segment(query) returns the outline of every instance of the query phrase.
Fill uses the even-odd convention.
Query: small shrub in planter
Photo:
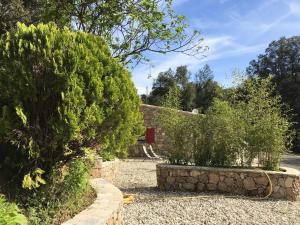
[[[113,155],[126,155],[126,149],[142,132],[142,117],[139,111],[140,101],[130,77],[129,73],[117,60],[112,58],[109,48],[103,39],[83,32],[72,32],[66,28],[61,30],[54,24],[43,24],[27,26],[19,23],[16,30],[2,35],[0,39],[0,162],[1,170],[5,169],[9,177],[25,178],[23,187],[34,188],[44,183],[42,176],[43,171],[47,173],[58,163],[63,163],[91,152],[108,152]]]
[[[254,158],[258,158],[260,166],[264,167],[265,169],[278,170],[282,154],[282,153],[290,148],[293,135],[291,128],[291,124],[288,119],[287,114],[282,110],[286,107],[282,103],[280,96],[275,94],[275,90],[270,77],[264,79],[253,78],[244,80],[240,88],[244,91],[242,92],[238,91],[236,97],[240,99],[235,106],[241,112],[240,117],[242,120],[246,122],[246,130],[245,143],[247,143],[247,150],[244,154],[250,166]]]
[[[195,164],[200,165],[214,166],[221,167],[226,167],[230,166],[235,165],[237,161],[241,155],[241,150],[244,149],[245,130],[245,124],[243,120],[239,118],[238,111],[234,108],[230,106],[228,102],[215,99],[212,105],[208,110],[203,120],[203,127],[200,128],[205,138],[204,143],[198,151],[203,152],[201,151],[205,150],[206,154],[202,154],[202,157],[198,156],[198,160],[195,161]]]

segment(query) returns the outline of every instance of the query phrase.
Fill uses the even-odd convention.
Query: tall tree
[[[190,72],[188,71],[187,66],[178,66],[175,73],[172,69],[170,69],[164,72],[159,73],[157,78],[153,84],[152,90],[148,99],[148,104],[161,105],[164,101],[166,96],[172,88],[176,88],[180,94],[180,101],[181,109],[185,110],[189,110],[193,109],[195,96],[195,84],[189,81],[190,76]]]
[[[213,72],[208,64],[205,64],[204,66],[197,71],[195,75],[196,85],[196,93],[197,91],[195,102],[195,106],[200,109],[201,112],[205,112],[212,103],[214,98],[222,98],[223,94],[223,90],[215,80],[214,82],[214,77]]]
[[[287,38],[283,37],[276,41],[272,41],[269,45],[264,54],[258,56],[257,60],[251,60],[249,68],[248,66],[247,71],[250,75],[265,78],[269,75],[273,75],[273,81],[277,86],[277,90],[283,98],[283,101],[289,105],[293,111],[294,116],[293,117],[294,122],[296,122],[295,126],[297,133],[294,145],[296,150],[300,151],[300,97],[299,99],[300,93],[300,36],[293,36],[295,37]]]
[[[206,64],[196,72],[195,76],[195,80],[198,85],[200,85],[204,83],[209,80],[213,80],[214,78],[213,72],[208,64]]]
[[[182,65],[184,66],[178,66],[176,69],[176,71],[175,76],[174,74],[177,83],[182,89],[186,86],[189,81],[190,75],[186,65]]]
[[[0,35],[8,31],[13,27],[15,26],[18,21],[26,23],[30,21],[29,11],[25,9],[24,5],[22,0],[1,0],[0,5]]]
[[[188,82],[185,86],[183,90],[181,95],[182,101],[181,106],[182,104],[182,109],[186,111],[190,111],[194,109],[196,105],[195,104],[196,97],[197,93],[196,91],[197,91],[195,83],[191,82]]]
[[[161,105],[163,101],[164,98],[171,88],[177,86],[176,83],[175,74],[173,70],[171,69],[168,70],[164,72],[161,72],[159,73],[157,79],[155,79],[153,83],[152,90],[148,99],[149,104],[156,105]]]
[[[147,59],[144,53],[148,51],[158,53],[178,52],[190,55],[195,56],[202,52],[205,48],[202,44],[202,38],[199,31],[190,31],[189,27],[184,16],[175,14],[172,8],[172,0],[70,0],[66,1],[56,0],[2,0],[0,8],[0,15],[5,15],[5,25],[0,28],[0,33],[5,32],[8,28],[13,27],[16,21],[20,20],[28,24],[33,23],[54,21],[59,27],[68,26],[75,30],[79,30],[104,37],[109,44],[112,50],[113,56],[118,58],[125,63],[138,63]],[[19,7],[12,7],[11,2],[15,2]],[[20,10],[26,14],[16,13]]]

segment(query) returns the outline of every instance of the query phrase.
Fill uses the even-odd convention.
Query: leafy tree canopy
[[[276,91],[281,95],[284,102],[290,106],[294,115],[294,122],[296,122],[295,126],[298,131],[295,143],[294,143],[296,148],[300,149],[300,98],[299,100],[300,92],[300,36],[293,36],[295,37],[287,38],[284,37],[276,41],[272,41],[269,45],[264,54],[258,56],[257,60],[252,60],[249,67],[247,69],[248,73],[253,76],[257,76],[261,78],[267,78],[270,74],[274,76],[272,80],[276,85]]]
[[[190,111],[195,108],[200,109],[203,113],[210,106],[214,98],[223,98],[223,94],[224,90],[222,88],[217,82],[213,80],[213,72],[208,65],[204,65],[203,67],[199,69],[194,76],[195,78],[195,82],[191,81],[191,72],[188,71],[187,66],[181,66],[177,67],[175,73],[171,68],[167,71],[159,73],[153,84],[152,91],[149,97],[143,96],[144,102],[151,104],[158,105],[162,105],[169,90],[175,87],[180,91],[180,103],[181,109],[185,110]]]
[[[101,36],[108,42],[114,57],[118,57],[123,63],[138,63],[147,59],[144,53],[147,51],[158,53],[178,52],[193,56],[196,56],[205,49],[202,45],[202,39],[198,31],[192,31],[189,27],[184,16],[175,14],[172,8],[172,0],[69,0],[67,1],[55,0],[50,1],[46,0],[13,0],[11,1],[5,0],[0,3],[0,16],[1,20],[0,30],[0,34],[15,26],[16,21],[21,21],[28,24],[43,22],[54,22],[60,27],[67,26],[75,30],[79,30]]]

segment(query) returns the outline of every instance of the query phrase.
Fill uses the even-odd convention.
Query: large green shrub
[[[20,178],[26,175],[25,186],[33,188],[39,186],[43,181],[41,177],[42,172],[39,168],[47,172],[58,162],[65,162],[77,157],[91,152],[108,153],[115,155],[126,155],[125,149],[139,136],[142,130],[141,115],[139,111],[140,101],[131,79],[129,72],[116,60],[112,58],[109,48],[101,38],[81,32],[72,32],[66,28],[61,30],[54,24],[32,26],[28,27],[19,23],[16,30],[2,35],[0,39],[0,147],[0,169],[9,168],[10,176],[15,175]]]

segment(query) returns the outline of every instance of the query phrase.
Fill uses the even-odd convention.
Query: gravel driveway
[[[134,194],[135,200],[132,204],[124,205],[124,219],[126,225],[203,225],[262,225],[260,224],[284,225],[291,224],[296,225],[300,225],[300,203],[286,201],[266,200],[263,201],[247,199],[242,197],[203,193],[198,194],[177,192],[173,193],[159,192],[156,188],[155,162],[133,160],[121,161],[120,173],[115,183],[125,194]]]

